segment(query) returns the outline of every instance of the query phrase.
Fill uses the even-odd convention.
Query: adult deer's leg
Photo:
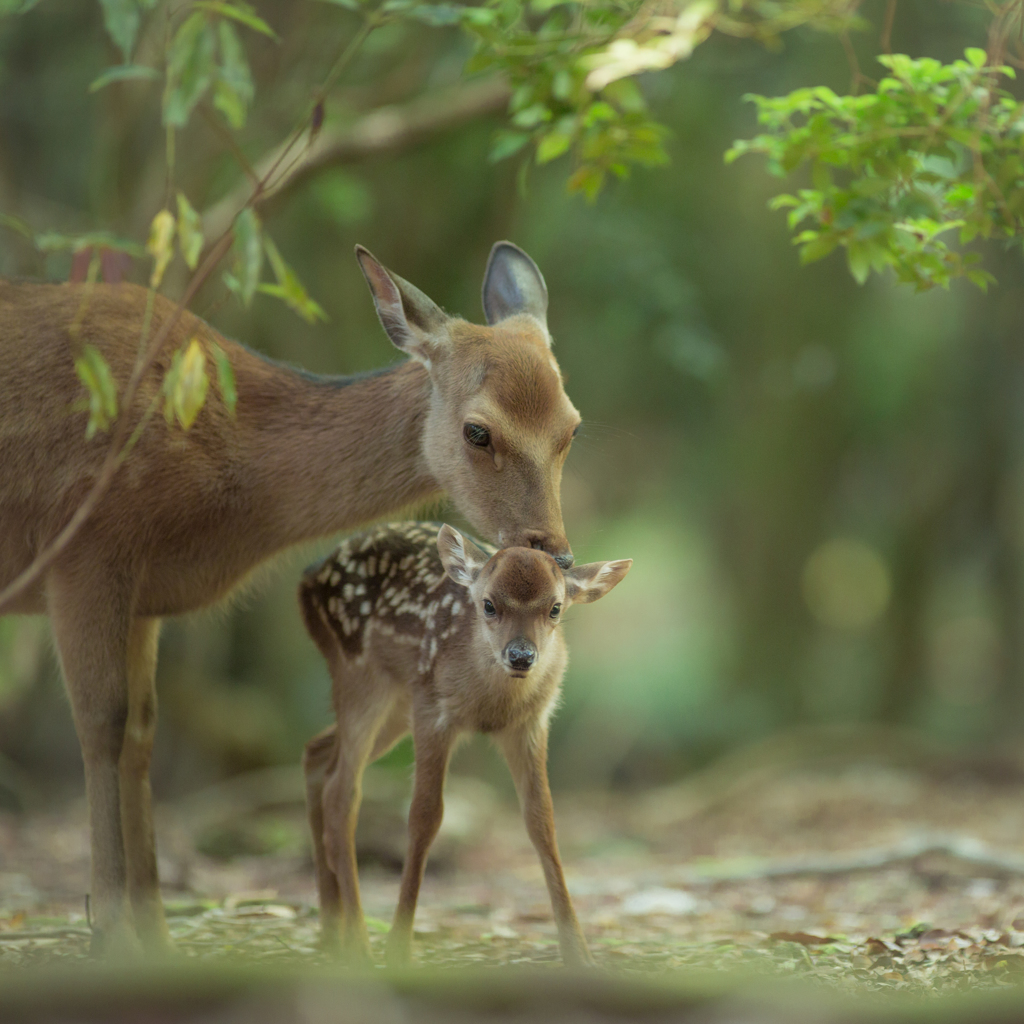
[[[153,952],[168,949],[170,942],[159,886],[155,838],[153,829],[150,766],[157,716],[155,678],[160,619],[135,617],[132,621],[128,638],[127,668],[128,682],[128,717],[119,764],[121,810],[126,860],[128,892],[136,929],[145,947]]]
[[[303,762],[306,790],[307,809],[313,846],[313,854],[319,901],[321,928],[324,945],[336,949],[340,939],[341,901],[336,875],[327,862],[324,838],[324,804],[323,795],[326,778],[333,767],[333,759],[336,755],[337,731],[335,726],[331,726],[310,740],[305,748]]]
[[[439,734],[414,726],[415,758],[415,773],[414,790],[409,815],[409,844],[401,882],[400,894],[386,948],[387,963],[399,966],[410,959],[413,924],[417,900],[422,881],[428,851],[440,827],[443,816],[443,789],[454,738],[446,733]]]
[[[94,952],[117,952],[136,944],[131,924],[121,812],[119,767],[129,706],[127,671],[127,655],[132,617],[130,597],[123,588],[96,566],[64,565],[53,570],[47,584],[48,607],[83,756],[91,835],[91,911]]]
[[[547,775],[547,729],[538,726],[510,731],[499,736],[498,741],[509,765],[521,804],[527,831],[541,861],[559,933],[559,942],[563,960],[568,965],[592,965],[593,961],[574,911],[566,884],[557,846],[552,802]]]

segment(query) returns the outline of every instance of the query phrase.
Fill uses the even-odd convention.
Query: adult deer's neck
[[[238,423],[247,447],[244,460],[252,477],[246,483],[268,548],[278,549],[356,526],[437,494],[439,488],[422,458],[422,436],[432,388],[424,366],[411,360],[378,374],[353,378],[314,378],[253,358],[248,360],[238,377]]]

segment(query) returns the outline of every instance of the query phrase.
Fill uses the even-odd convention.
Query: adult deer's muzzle
[[[574,557],[567,538],[563,535],[557,535],[535,531],[529,531],[522,545],[545,551],[551,555],[562,570],[573,567]]]

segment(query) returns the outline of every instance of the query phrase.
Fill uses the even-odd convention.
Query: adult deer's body
[[[50,614],[83,753],[92,837],[92,912],[97,941],[131,942],[132,923],[147,946],[166,943],[152,832],[148,772],[155,722],[154,678],[160,617],[201,608],[219,600],[260,563],[289,546],[342,530],[445,491],[483,534],[503,543],[535,544],[571,562],[558,504],[561,469],[578,416],[564,393],[545,325],[547,294],[540,273],[526,255],[506,242],[493,249],[483,288],[487,328],[448,317],[425,295],[385,269],[364,250],[356,250],[383,325],[394,343],[414,358],[376,376],[320,380],[265,361],[185,312],[166,345],[167,356],[146,381],[132,415],[140,415],[157,391],[171,353],[192,336],[225,348],[235,370],[238,393],[237,419],[212,395],[190,432],[169,429],[159,418],[147,428],[96,511],[40,583],[7,611]],[[63,527],[89,488],[105,453],[105,438],[84,439],[85,416],[68,412],[82,394],[72,366],[69,327],[82,310],[83,286],[0,282],[0,588],[10,582]],[[122,388],[136,355],[146,298],[141,288],[98,285],[86,304],[78,340],[98,346]],[[157,298],[152,331],[172,314],[170,302]]]
[[[555,916],[563,959],[573,965],[592,962],[571,903],[558,853],[546,765],[548,721],[555,706],[568,658],[560,626],[562,612],[572,604],[596,601],[626,576],[632,560],[596,563],[562,570],[548,553],[513,547],[488,555],[450,528],[417,522],[382,526],[344,542],[334,554],[306,573],[298,591],[306,626],[330,666],[337,724],[308,743],[304,763],[324,938],[329,947],[341,943],[348,953],[365,958],[370,952],[357,881],[355,838],[363,769],[411,730],[415,746],[415,784],[409,816],[409,845],[394,922],[388,937],[388,960],[401,964],[409,958],[414,913],[428,851],[443,817],[443,787],[451,751],[460,735],[474,730],[492,734],[508,762],[521,802],[527,831],[540,857]]]

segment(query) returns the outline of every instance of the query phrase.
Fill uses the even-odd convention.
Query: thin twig
[[[855,51],[847,31],[843,31],[839,36],[846,55],[851,71],[851,92],[855,95],[857,94],[863,77]]]
[[[887,54],[892,54],[891,39],[897,4],[897,0],[887,0],[887,5],[884,19],[883,28],[880,38],[880,45],[883,52]]]
[[[272,181],[274,175],[309,126],[317,108],[326,98],[329,91],[346,68],[372,31],[382,23],[378,9],[365,15],[360,29],[340,54],[320,89],[316,93],[305,115],[294,130],[267,174],[261,180],[261,184],[250,201],[252,206],[258,205],[263,199],[266,193],[273,190],[277,183]],[[293,164],[282,173],[280,180],[285,179]]]

